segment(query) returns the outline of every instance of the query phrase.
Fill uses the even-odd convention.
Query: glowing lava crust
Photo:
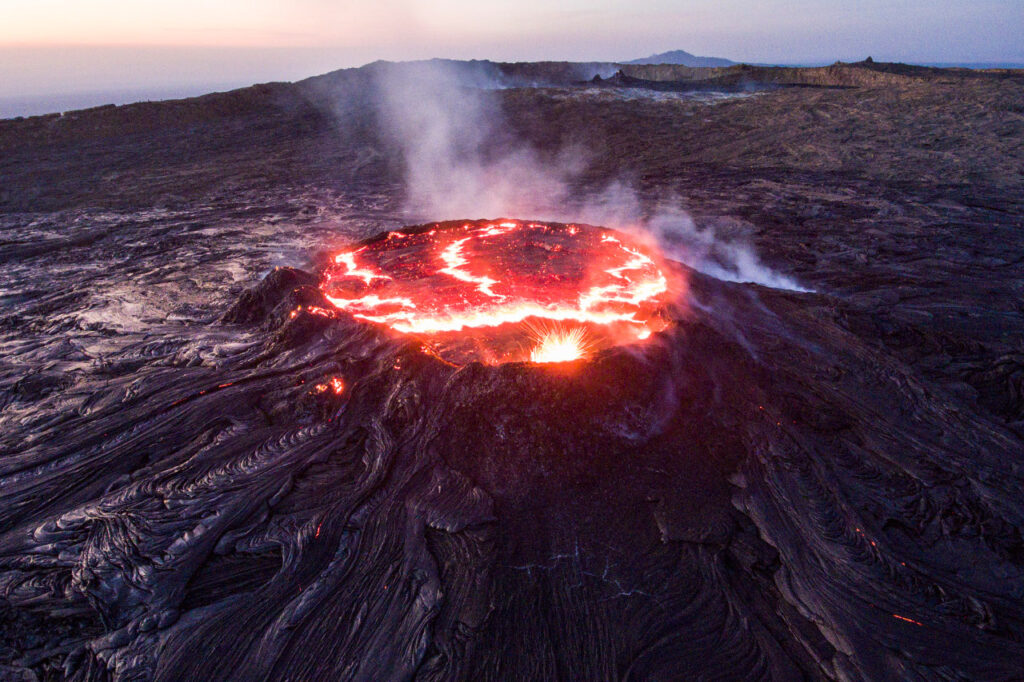
[[[386,233],[330,257],[321,285],[328,300],[339,310],[365,321],[383,325],[397,332],[416,335],[447,361],[462,363],[475,360],[491,364],[517,361],[562,362],[584,358],[603,347],[640,342],[668,325],[659,312],[673,290],[659,254],[654,249],[620,233],[591,226],[500,220],[432,224]]]

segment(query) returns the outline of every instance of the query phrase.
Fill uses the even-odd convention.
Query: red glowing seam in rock
[[[344,265],[346,269],[344,276],[361,278],[367,285],[376,279],[385,280],[391,280],[391,277],[371,270],[362,269],[357,266],[355,262],[355,256],[367,247],[351,252],[343,252],[336,255],[334,260],[336,264]]]
[[[868,540],[868,541],[873,547],[877,547],[877,545],[876,541],[868,539],[864,532],[859,528],[855,528],[855,531],[863,537]]]
[[[923,623],[917,621],[907,617],[897,614],[892,614],[893,617],[900,620],[919,626],[923,627]]]
[[[464,238],[449,245],[440,255],[446,266],[437,272],[449,275],[461,281],[476,284],[479,291],[489,297],[499,299],[507,298],[496,293],[490,288],[500,282],[489,277],[477,277],[462,268],[470,264],[462,251],[464,244],[471,240],[501,235],[509,232],[518,226],[514,223],[503,223],[497,226],[490,226],[484,229],[480,234]],[[464,225],[462,229],[470,229],[472,225]]]
[[[322,383],[318,384],[314,387],[314,391],[319,394],[326,393],[330,388],[334,393],[336,395],[340,395],[344,390],[345,386],[343,380],[338,377],[333,377],[326,383]]]

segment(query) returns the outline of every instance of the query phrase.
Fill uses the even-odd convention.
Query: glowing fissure
[[[363,320],[387,326],[399,332],[427,335],[498,328],[535,319],[616,329],[613,343],[641,341],[665,325],[652,315],[670,284],[654,259],[640,248],[599,229],[505,221],[492,223],[467,223],[458,228],[437,228],[424,232],[391,232],[384,238],[335,256],[322,285],[326,297],[336,308]],[[568,329],[550,337],[550,351],[537,355],[546,341],[541,338],[536,357],[569,357],[584,332]]]
[[[588,309],[606,302],[613,301],[638,305],[667,291],[669,282],[649,257],[624,245],[616,238],[606,235],[601,240],[606,243],[614,243],[632,258],[621,266],[607,269],[606,273],[622,282],[602,287],[595,287],[580,296],[580,308]],[[624,274],[630,271],[641,272],[648,269],[656,271],[657,276],[652,279],[632,280]]]
[[[340,276],[351,277],[356,277],[362,279],[364,283],[369,284],[375,280],[391,280],[392,278],[381,273],[371,270],[361,269],[355,262],[356,255],[364,249],[360,249],[356,251],[339,253],[334,259],[336,264],[345,265],[346,271]]]
[[[480,292],[492,298],[502,298],[490,288],[499,281],[486,277],[477,277],[461,268],[469,263],[462,253],[462,246],[472,238],[466,238],[453,243],[441,253],[442,260],[446,263],[446,267],[437,272],[449,275],[464,282],[475,283]]]
[[[540,318],[554,321],[588,323],[602,325],[621,323],[644,325],[644,321],[635,318],[635,313],[628,314],[612,311],[589,311],[567,306],[547,306],[536,303],[522,303],[512,307],[499,307],[455,313],[436,313],[425,317],[415,310],[415,305],[408,299],[380,299],[368,296],[364,299],[342,299],[326,296],[337,307],[360,319],[387,325],[401,332],[425,334],[463,330],[467,328],[496,327],[504,324],[519,323],[531,318]],[[413,312],[394,311],[375,314],[371,311],[383,308],[388,305],[398,305],[413,309]],[[364,302],[368,307],[362,310]]]

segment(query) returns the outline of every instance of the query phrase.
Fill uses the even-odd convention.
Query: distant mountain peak
[[[683,50],[674,50],[627,62],[629,64],[673,64],[694,67],[722,67],[734,65],[736,62],[720,58],[696,56]]]

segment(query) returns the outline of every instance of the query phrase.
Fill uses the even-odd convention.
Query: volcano
[[[810,295],[724,283],[642,250],[623,234],[592,227],[501,220],[434,224],[389,232],[320,258],[318,273],[278,267],[228,311],[225,321],[259,332],[247,347],[210,367],[177,367],[111,382],[82,415],[59,424],[18,458],[19,475],[5,478],[7,531],[0,545],[9,567],[4,590],[21,603],[100,613],[106,633],[87,640],[65,664],[71,676],[170,679],[549,679],[677,679],[708,674],[726,678],[889,677],[914,652],[942,638],[942,663],[979,678],[1009,676],[1022,646],[1010,636],[1022,615],[1014,584],[999,577],[1024,551],[1019,532],[1014,443],[1004,434],[950,408],[885,355],[854,337],[825,303]],[[530,319],[544,316],[601,339],[566,372],[535,360],[572,342],[568,331],[518,357],[495,359]],[[967,548],[986,559],[964,574],[960,558]],[[73,480],[55,476],[54,461],[77,473]],[[973,595],[981,588],[1003,596],[981,603]],[[611,342],[619,325],[630,331],[625,343]]]
[[[294,84],[273,84],[199,98],[0,122],[0,679],[77,680],[1019,680],[1024,659],[1024,214],[1021,148],[1024,74],[969,72],[867,62],[806,69],[739,66],[705,71],[669,65],[453,64],[465,87],[427,98],[423,65],[379,63]],[[465,110],[465,88],[501,84],[469,126],[430,127],[431,117],[406,122],[414,140],[461,142],[406,154],[396,115]],[[406,97],[380,117],[379,85],[400,71]],[[600,85],[590,79],[619,70],[632,81]]]

